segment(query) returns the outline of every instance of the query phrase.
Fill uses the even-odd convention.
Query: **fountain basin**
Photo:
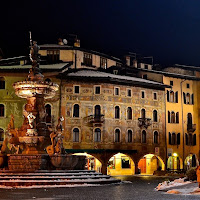
[[[51,97],[55,96],[56,90],[57,92],[59,87],[57,84],[53,83],[49,83],[41,81],[21,81],[13,84],[13,86],[15,90],[16,95],[22,98],[30,98],[35,96],[38,94],[43,95],[46,99],[48,98],[53,98]]]
[[[69,170],[80,169],[78,170],[84,169],[86,162],[86,158],[85,156],[81,156],[66,154],[56,154],[54,155],[50,155],[50,160],[52,165],[57,169],[65,169]]]
[[[24,137],[19,137],[19,141],[20,143],[24,143],[31,146],[32,144],[33,146],[40,142],[43,142],[44,140],[44,136],[22,136]]]

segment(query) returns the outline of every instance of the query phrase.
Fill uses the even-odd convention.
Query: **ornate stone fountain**
[[[11,116],[11,120],[8,126],[8,134],[11,138],[6,138],[2,145],[0,164],[4,168],[7,164],[9,170],[20,171],[34,171],[40,169],[52,169],[52,167],[62,169],[71,169],[77,165],[79,159],[75,156],[65,154],[62,141],[63,138],[62,133],[62,122],[65,118],[60,117],[55,131],[47,127],[46,122],[46,115],[44,103],[44,99],[51,98],[55,95],[58,90],[59,86],[55,83],[43,81],[44,76],[43,76],[39,67],[39,53],[38,55],[39,48],[36,41],[32,43],[31,36],[30,37],[31,48],[30,59],[32,63],[32,67],[29,72],[27,80],[14,83],[13,86],[15,90],[15,94],[19,97],[27,99],[27,102],[23,111],[24,119],[23,125],[18,130],[14,126],[14,116]]]

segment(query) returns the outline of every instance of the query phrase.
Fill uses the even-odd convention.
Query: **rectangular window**
[[[83,62],[86,66],[92,66],[92,54],[86,53],[84,53]]]
[[[145,98],[145,92],[143,90],[141,93],[141,98]]]
[[[100,94],[100,86],[95,86],[95,94]]]
[[[75,94],[79,94],[80,92],[80,87],[78,86],[74,86],[74,92]]]
[[[132,90],[131,89],[127,89],[127,96],[130,97],[132,96]]]
[[[173,81],[170,81],[170,85],[173,86]]]
[[[100,57],[100,67],[104,69],[107,69],[107,59],[102,57]]]
[[[187,88],[190,88],[190,84],[187,84]]]
[[[148,65],[146,63],[145,65],[145,69],[148,69]]]
[[[114,94],[117,96],[119,96],[119,88],[115,87],[114,90]]]
[[[153,99],[156,100],[157,100],[157,93],[154,92],[153,95]]]
[[[59,60],[60,51],[58,50],[47,50],[47,57],[48,63],[57,63]]]

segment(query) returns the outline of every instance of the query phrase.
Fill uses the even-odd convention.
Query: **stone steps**
[[[112,178],[111,177],[107,175],[103,175],[102,173],[98,173],[94,171],[84,170],[63,170],[63,174],[61,170],[50,170],[52,171],[42,170],[44,171],[40,171],[33,173],[21,173],[5,171],[0,173],[0,188],[13,187],[18,188],[22,187],[23,188],[27,188],[33,186],[35,187],[33,188],[40,187],[45,187],[52,186],[54,185],[59,187],[60,186],[79,185],[98,185],[105,184],[118,183],[121,181],[120,180]]]

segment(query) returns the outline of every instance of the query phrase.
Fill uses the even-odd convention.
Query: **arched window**
[[[46,104],[45,106],[46,116],[46,123],[51,123],[51,105],[50,104]]]
[[[0,89],[5,89],[5,79],[2,77],[0,77]]]
[[[78,128],[74,128],[73,131],[73,142],[79,142],[79,129]]]
[[[176,115],[176,123],[179,123],[179,112],[177,112]]]
[[[115,106],[115,119],[119,119],[120,117],[120,110],[119,106]]]
[[[171,144],[174,145],[176,144],[176,134],[174,133],[172,133],[172,139]]]
[[[4,117],[5,113],[5,108],[3,104],[0,104],[0,117]]]
[[[169,131],[168,135],[168,139],[170,146],[172,144],[171,139],[171,133]]]
[[[100,128],[96,128],[94,134],[94,141],[97,142],[101,142],[101,129]]]
[[[127,119],[131,120],[132,118],[132,108],[130,107],[128,107],[127,112]]]
[[[157,116],[157,111],[155,109],[153,112],[153,122],[157,122],[158,121]]]
[[[132,141],[132,130],[128,130],[128,143],[131,143]]]
[[[77,104],[74,105],[73,113],[73,117],[79,117],[79,105]]]
[[[171,113],[171,123],[175,123],[175,112],[173,110]]]
[[[144,129],[142,132],[142,143],[146,143],[146,131]]]
[[[154,133],[154,144],[158,144],[158,132],[156,130]]]
[[[4,131],[1,127],[0,129],[0,141],[3,141],[4,139]]]
[[[115,142],[120,142],[120,131],[121,130],[117,129],[115,131]]]
[[[100,105],[96,105],[95,108],[95,118],[98,118],[99,119],[101,115],[101,109]]]
[[[174,102],[174,92],[172,91],[170,91],[170,102]]]
[[[188,92],[186,95],[186,104],[190,104],[190,94]]]
[[[145,118],[146,116],[145,109],[142,109],[141,112],[141,118]]]

